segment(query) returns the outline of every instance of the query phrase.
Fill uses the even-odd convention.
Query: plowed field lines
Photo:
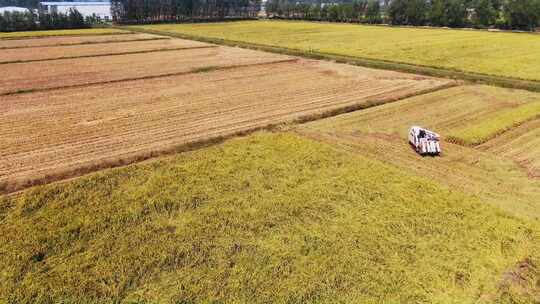
[[[214,47],[210,48],[195,49],[114,56],[95,57],[26,63],[2,64],[3,76],[0,80],[0,94],[8,94],[25,91],[67,87],[159,76],[164,75],[185,73],[204,68],[229,67],[240,65],[270,63],[285,60],[292,60],[292,57],[235,48]]]
[[[121,34],[119,35],[108,35],[86,36],[77,36],[55,37],[43,38],[37,39],[33,38],[29,39],[14,39],[0,40],[0,49],[21,48],[31,48],[55,46],[63,46],[76,45],[93,44],[117,42],[137,41],[161,39],[168,39],[170,38],[156,35],[146,34]]]
[[[147,158],[160,153],[172,151],[183,146],[311,116],[354,105],[388,101],[447,85],[453,82],[391,72],[377,71],[356,67],[302,60],[297,62],[278,63],[208,72],[90,86],[86,89],[75,88],[6,96],[0,97],[0,103],[8,110],[0,114],[0,128],[6,129],[0,148],[0,184],[4,183],[7,191],[12,191],[33,183],[77,174],[100,167],[116,165]],[[257,52],[259,59],[267,54]],[[240,56],[243,60],[250,57]]]

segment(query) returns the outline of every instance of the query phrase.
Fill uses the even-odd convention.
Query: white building
[[[0,7],[0,14],[4,14],[6,12],[14,12],[25,13],[30,12],[30,10],[26,8],[22,7],[9,6],[7,7]]]
[[[75,9],[81,13],[85,17],[94,15],[98,17],[103,20],[107,21],[112,20],[111,13],[111,2],[40,2],[40,6],[41,10],[45,13],[68,13],[71,8]]]

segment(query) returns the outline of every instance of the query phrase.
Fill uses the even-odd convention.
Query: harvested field
[[[109,28],[94,28],[90,29],[79,29],[57,30],[35,31],[11,32],[6,32],[0,33],[0,39],[9,39],[32,38],[52,37],[57,36],[76,36],[99,35],[110,35],[127,34],[131,34],[131,32],[117,29]]]
[[[530,173],[514,162],[518,154],[530,160],[533,166],[540,152],[540,146],[536,137],[525,145],[525,141],[517,140],[513,146],[506,135],[513,137],[509,131],[496,139],[501,141],[483,149],[463,146],[446,142],[442,143],[443,151],[442,158],[420,157],[410,147],[407,141],[407,134],[410,126],[419,125],[427,127],[442,134],[444,140],[446,134],[472,122],[479,121],[496,113],[528,104],[537,99],[540,94],[483,86],[462,86],[402,100],[398,102],[313,122],[298,127],[299,132],[312,138],[329,142],[335,145],[362,155],[375,158],[412,173],[433,179],[454,189],[480,197],[483,201],[497,206],[518,215],[540,219],[540,181],[529,177]],[[538,124],[531,123],[523,125],[533,137],[538,135]]]
[[[117,56],[107,56],[37,62],[8,64],[2,65],[3,76],[0,80],[0,95],[25,91],[66,87],[125,80],[127,79],[155,77],[163,75],[185,73],[201,70],[255,64],[261,64],[293,59],[292,57],[281,55],[257,52],[238,48],[218,47],[203,48],[155,52]]]
[[[230,69],[226,71],[214,71],[90,86],[83,90],[76,88],[13,95],[0,97],[0,103],[5,110],[0,115],[0,129],[5,130],[0,147],[0,179],[5,191],[13,191],[38,182],[48,181],[106,166],[116,165],[146,158],[161,152],[173,151],[187,145],[294,120],[319,116],[329,112],[386,102],[453,84],[451,80],[442,80],[393,72],[380,71],[326,62],[301,60]],[[234,57],[252,63],[255,55],[263,63],[268,54],[242,50],[221,48],[217,50],[198,50],[199,55],[184,56],[192,66],[201,57],[199,66],[213,61],[222,64]],[[214,59],[204,53],[217,52]],[[160,52],[160,58],[172,52]],[[143,61],[132,60],[133,65]]]
[[[508,158],[515,160],[519,164],[528,170],[530,176],[536,178],[540,178],[540,120],[535,120],[524,124],[495,138],[480,146],[479,149],[483,150]]]
[[[138,53],[165,50],[185,49],[208,46],[206,47],[213,47],[213,45],[194,41],[177,39],[165,39],[163,40],[137,41],[118,43],[109,43],[106,45],[98,44],[44,47],[17,49],[6,49],[0,50],[0,63],[9,63],[31,61],[49,60],[65,58],[87,57],[108,55]]]
[[[115,42],[136,41],[160,39],[170,39],[166,37],[148,34],[115,34],[117,35],[75,36],[56,36],[37,39],[33,38],[27,39],[0,39],[0,49],[19,48],[28,48],[52,46],[65,46],[69,45],[92,44],[108,43]]]

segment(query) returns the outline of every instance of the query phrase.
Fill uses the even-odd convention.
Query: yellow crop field
[[[540,60],[538,35],[295,22],[257,22],[142,26],[137,34],[107,29],[0,34],[0,268],[0,303],[133,303],[540,303],[540,92]],[[441,134],[442,154],[422,157],[409,145],[408,132],[416,124]],[[485,85],[489,82],[514,89]]]
[[[62,184],[35,189],[15,198],[0,200],[0,297],[15,303],[382,303],[534,303],[536,278],[534,265],[540,257],[540,231],[536,222],[506,215],[472,197],[374,160],[335,149],[332,145],[321,143],[292,134],[259,133],[246,138],[236,139],[221,145],[152,162],[103,172]]]
[[[346,24],[278,21],[249,21],[204,24],[158,25],[147,25],[140,28],[165,32],[182,34],[201,37],[222,39],[326,54],[331,54],[411,64],[467,72],[540,81],[540,35],[515,33],[497,33],[478,31],[387,27]]]
[[[491,144],[491,140],[477,148],[455,144],[449,134],[457,133],[465,127],[469,130],[502,132],[514,118],[522,118],[515,113],[515,109],[529,108],[537,104],[540,94],[524,91],[482,86],[461,86],[401,100],[397,102],[314,122],[298,127],[299,132],[313,138],[320,139],[363,155],[378,159],[418,175],[428,177],[450,187],[482,198],[483,202],[491,204],[517,215],[540,219],[540,180],[534,178],[540,158],[540,146],[536,137],[538,124],[526,123],[518,130],[511,130],[496,138],[497,143]],[[443,139],[442,146],[443,152],[441,157],[433,158],[421,158],[407,143],[408,128],[413,125],[419,125],[440,133]],[[487,117],[503,117],[499,120],[485,118]]]

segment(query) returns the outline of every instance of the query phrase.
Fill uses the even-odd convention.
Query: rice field
[[[484,117],[479,121],[468,123],[466,125],[455,130],[448,135],[449,139],[461,144],[472,145],[478,145],[485,142],[528,121],[535,119],[540,118],[540,95],[537,100],[520,106],[502,111],[499,111],[488,117]]]
[[[524,91],[481,86],[460,86],[398,101],[393,103],[317,121],[298,127],[298,132],[311,138],[328,142],[347,150],[374,158],[420,176],[427,177],[451,188],[479,197],[486,202],[513,214],[540,220],[540,180],[533,177],[529,170],[534,170],[534,162],[540,150],[540,145],[535,145],[536,139],[530,142],[520,141],[513,141],[518,128],[505,133],[476,148],[455,144],[447,135],[466,126],[472,121],[476,127],[481,127],[485,117],[491,117],[529,105],[536,104],[540,94]],[[442,157],[433,158],[429,157],[422,158],[411,149],[407,142],[408,129],[413,125],[419,125],[435,131],[442,135]],[[533,138],[536,131],[534,123],[526,124],[522,126],[532,134],[528,138]],[[528,168],[523,166],[527,159],[532,166]]]
[[[532,178],[540,178],[540,149],[538,148],[540,145],[540,120],[538,119],[523,124],[509,131],[504,133],[480,146],[479,149],[507,158],[513,159],[521,166],[526,169]]]
[[[363,58],[474,73],[512,78],[540,81],[540,51],[540,35],[515,33],[497,33],[481,31],[448,30],[444,29],[402,28],[380,26],[292,21],[247,21],[238,22],[168,25],[147,25],[134,27],[166,33],[181,34],[190,36],[224,40],[299,50],[309,53],[318,53]]]
[[[144,34],[109,33],[53,36],[41,38],[0,40],[0,131],[0,303],[519,303],[540,302],[540,153],[538,109],[540,94],[417,75]],[[425,126],[443,134],[443,156],[420,158],[405,140],[410,125]],[[275,39],[275,34],[258,35],[257,39]],[[312,39],[315,31],[304,31],[305,39]],[[229,23],[225,29],[249,23]],[[172,30],[180,26],[161,25]]]
[[[221,145],[156,161],[102,172],[61,184],[42,187],[0,202],[0,298],[17,303],[55,302],[84,303],[120,302],[133,303],[239,302],[244,303],[376,303],[511,302],[534,303],[538,291],[536,265],[539,258],[540,235],[537,223],[506,215],[475,198],[369,158],[339,150],[335,146],[306,139],[290,133],[275,134],[261,133],[245,138],[235,139]]]
[[[24,94],[17,94],[0,97],[0,102],[7,110],[0,114],[0,128],[5,129],[0,147],[0,181],[8,191],[31,185],[37,181],[45,181],[116,164],[127,163],[190,144],[254,129],[297,120],[353,107],[365,107],[398,99],[452,84],[450,81],[397,73],[372,70],[344,65],[302,60],[298,61],[249,66],[222,71],[218,70],[205,72],[89,86]],[[207,64],[212,58],[206,57],[200,62]],[[196,63],[192,57],[190,64]]]

